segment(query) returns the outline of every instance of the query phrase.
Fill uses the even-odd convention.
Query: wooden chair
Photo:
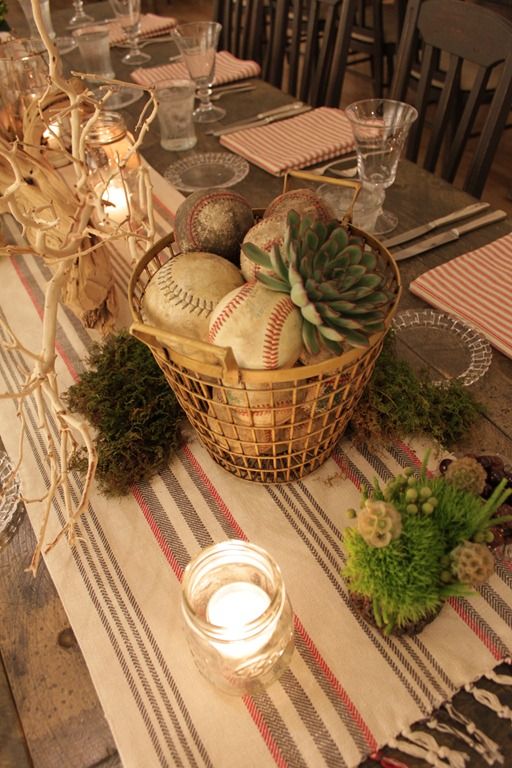
[[[275,0],[271,24],[270,61],[268,80],[274,85],[313,105],[339,106],[349,47],[350,35],[356,0]]]
[[[512,102],[512,23],[487,8],[460,0],[409,0],[402,37],[397,56],[396,71],[390,94],[392,98],[408,101],[418,109],[418,121],[411,127],[406,156],[417,163],[425,127],[430,123],[430,131],[422,164],[429,171],[437,171],[446,180],[453,182],[464,155],[469,159],[462,186],[464,190],[477,197],[481,196]],[[461,86],[463,67],[466,79],[470,68],[473,80],[470,90],[464,92]],[[419,78],[412,94],[411,73],[417,65],[419,51]],[[478,138],[471,138],[477,125]],[[490,91],[491,76],[494,85]]]
[[[239,58],[254,60],[263,63],[265,49],[264,0],[214,0],[213,7],[213,20],[222,23],[222,29],[218,49],[229,51]]]
[[[383,2],[383,0],[357,0],[350,41],[349,66],[357,65],[369,61],[374,94],[378,98],[383,97],[384,87],[389,87],[393,78],[396,49],[402,26],[405,13],[406,0],[393,0],[393,2]]]

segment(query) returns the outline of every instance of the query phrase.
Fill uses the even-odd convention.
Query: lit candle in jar
[[[61,133],[60,126],[58,122],[51,122],[48,127],[44,130],[42,135],[46,142],[47,147],[50,149],[60,149],[59,138]]]
[[[287,665],[293,651],[293,631],[292,612],[278,564],[263,549],[247,542],[233,540],[208,547],[189,563],[184,573],[182,608],[187,638],[196,664],[205,677],[225,692],[240,695],[257,692],[276,679]]]
[[[272,630],[267,633],[259,633],[257,639],[240,640],[241,635],[246,631],[247,625],[259,618],[263,614],[270,604],[270,597],[262,588],[254,584],[246,582],[236,582],[222,586],[214,593],[207,604],[206,619],[212,624],[227,629],[224,637],[227,642],[223,647],[223,653],[234,658],[257,652],[259,648],[263,647],[269,638]]]
[[[115,223],[121,223],[126,221],[129,217],[129,200],[127,196],[127,192],[122,181],[111,181],[102,194],[102,203],[104,203],[104,211],[106,218]]]

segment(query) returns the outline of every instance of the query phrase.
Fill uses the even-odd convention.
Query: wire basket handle
[[[172,356],[175,361],[186,367],[190,367],[191,356],[184,353],[179,353],[179,348],[185,346],[192,349],[205,356],[206,359],[216,358],[216,363],[205,363],[201,366],[205,369],[210,368],[210,375],[220,377],[229,384],[238,384],[241,380],[240,370],[230,347],[222,347],[198,340],[176,334],[144,323],[133,322],[129,330],[130,334],[152,348],[156,344],[168,354],[168,349],[172,350]],[[219,374],[219,365],[222,370]]]
[[[318,183],[321,178],[322,183],[351,188],[353,191],[353,196],[350,204],[346,212],[341,221],[342,226],[346,226],[352,222],[353,214],[353,208],[362,187],[361,181],[357,179],[351,179],[335,178],[324,176],[320,177],[316,174],[310,171],[301,171],[291,170],[285,173],[283,188],[283,192],[288,191],[290,177]]]

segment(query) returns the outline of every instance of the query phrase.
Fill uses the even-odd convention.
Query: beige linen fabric
[[[424,451],[424,446],[397,445],[379,457],[343,442],[324,466],[304,480],[281,486],[257,486],[234,478],[216,466],[193,436],[162,474],[121,499],[107,499],[93,491],[89,512],[79,522],[80,541],[72,551],[64,540],[45,559],[81,647],[125,768],[168,766],[236,768],[355,766],[366,756],[446,701],[462,686],[494,668],[500,659],[511,656],[512,564],[504,561],[477,596],[447,604],[438,619],[416,638],[383,638],[351,610],[341,573],[344,557],[339,534],[348,521],[345,510],[358,502],[360,484],[378,475],[385,478]],[[219,693],[197,672],[185,642],[180,615],[181,578],[186,564],[205,546],[228,538],[245,538],[267,549],[280,564],[295,613],[296,648],[288,671],[261,696],[241,699]],[[49,271],[33,258],[3,258],[0,262],[0,306],[22,341],[33,347],[42,327],[39,312]],[[60,387],[65,389],[79,372],[90,338],[70,313],[59,312],[58,367]],[[43,492],[48,483],[44,441],[38,429],[34,403],[28,403],[28,440],[20,473],[25,494],[33,497]],[[1,435],[12,458],[17,457],[19,428],[14,401],[0,400]],[[0,351],[0,389],[16,389],[22,376],[10,353]],[[49,536],[57,533],[64,520],[59,502],[51,512]],[[119,284],[128,277],[130,269],[120,254],[115,261]],[[27,510],[35,530],[39,527],[41,507],[34,504]],[[174,205],[178,199],[171,190],[165,199]]]

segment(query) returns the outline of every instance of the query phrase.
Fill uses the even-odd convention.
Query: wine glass
[[[84,4],[83,0],[73,0],[73,7],[75,12],[71,19],[70,19],[68,23],[68,27],[71,28],[94,22],[95,20],[93,17],[85,13],[83,8]]]
[[[142,51],[139,47],[139,38],[141,26],[141,0],[110,0],[111,7],[116,17],[118,18],[123,29],[126,32],[130,49],[128,53],[122,58],[122,62],[127,65],[136,66],[142,65],[151,59],[150,55]]]
[[[384,200],[386,189],[394,183],[399,159],[411,125],[418,116],[417,110],[409,104],[389,99],[368,99],[355,102],[346,107],[345,113],[350,122],[354,136],[357,156],[358,172],[364,189]],[[382,235],[394,231],[399,219],[394,213],[381,209],[372,229],[374,235]]]
[[[215,58],[221,28],[221,23],[206,21],[204,22],[193,22],[181,24],[175,27],[174,38],[188,70],[191,79],[195,81],[200,102],[193,114],[194,121],[203,123],[214,122],[225,116],[225,110],[213,104],[211,100],[212,88],[215,72]]]

